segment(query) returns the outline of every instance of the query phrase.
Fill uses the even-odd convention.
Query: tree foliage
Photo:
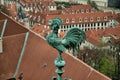
[[[83,59],[79,57],[79,58],[95,69],[102,73],[111,78],[114,76],[115,76],[115,69],[116,65],[115,67],[116,63],[114,61],[113,56],[108,53],[108,50],[103,50],[99,49],[101,50],[97,49],[92,49],[94,50],[85,50],[84,54],[83,52],[81,56],[80,54],[80,56],[86,59]],[[83,55],[87,53],[88,55],[87,56]],[[78,53],[81,54],[81,53],[82,52]]]
[[[104,74],[112,78],[112,77],[115,73],[115,67],[114,62],[111,56],[110,56],[106,54],[107,55],[103,56],[98,64],[99,66],[99,71]]]
[[[95,1],[88,0],[87,3],[88,4],[95,8],[98,12],[99,11],[98,7]]]

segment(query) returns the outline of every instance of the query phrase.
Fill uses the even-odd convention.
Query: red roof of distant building
[[[16,4],[5,4],[5,5],[9,10],[10,16],[15,17],[17,16],[17,9]]]
[[[119,25],[114,28],[106,28],[105,30],[103,29],[94,30],[90,30],[86,32],[87,40],[88,41],[95,45],[100,46],[101,44],[99,40],[100,38],[104,36],[105,37],[109,37],[107,36],[113,35],[119,38],[120,38],[120,26]]]
[[[113,15],[112,14],[111,12],[93,12],[95,13],[91,13],[77,14],[70,14],[56,15],[49,15],[46,17],[46,21],[45,24],[48,25],[49,20],[51,20],[56,17],[61,18],[63,22],[63,24],[74,24],[87,23],[91,22],[91,23],[100,22],[108,22],[111,18],[109,17]],[[99,19],[101,20],[97,20],[97,17],[101,18]],[[81,18],[81,20],[79,23],[79,18]],[[68,18],[69,22],[66,22],[66,21]],[[72,22],[72,19],[74,19],[74,22]],[[105,19],[106,16],[106,21]],[[85,20],[86,17],[86,22]],[[92,21],[91,20],[92,17]]]

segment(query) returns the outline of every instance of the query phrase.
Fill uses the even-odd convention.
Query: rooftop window
[[[85,10],[81,9],[81,13],[84,13],[84,11]]]
[[[87,8],[86,10],[87,14],[89,11]]]
[[[79,18],[78,21],[81,22],[82,22],[82,18]]]
[[[66,19],[66,23],[69,23],[69,19]]]
[[[84,21],[85,22],[87,22],[87,18],[85,16]]]
[[[75,21],[74,17],[73,19],[72,17],[72,23],[76,22]]]
[[[93,17],[92,18],[91,16],[90,21],[93,22]]]
[[[107,20],[107,16],[105,16],[104,18],[105,22]]]
[[[100,17],[97,17],[97,21],[100,21]]]

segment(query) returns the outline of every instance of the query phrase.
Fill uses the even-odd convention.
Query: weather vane
[[[58,31],[61,24],[62,26],[62,20],[59,18],[55,18],[51,21],[50,26],[50,27],[52,31],[51,33],[47,35],[46,40],[50,46],[51,46],[56,49],[57,49],[58,53],[59,53],[58,58],[55,59],[54,63],[56,67],[57,67],[56,72],[58,75],[58,76],[57,80],[62,80],[62,75],[64,72],[64,70],[62,69],[65,65],[65,62],[62,56],[62,53],[68,53],[68,50],[72,49],[74,51],[78,49],[82,42],[84,42],[86,37],[85,32],[80,29],[81,28],[75,27],[68,29],[68,31],[67,31],[65,36],[64,39],[61,39],[58,35]]]

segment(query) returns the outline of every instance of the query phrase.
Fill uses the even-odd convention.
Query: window
[[[81,9],[81,13],[84,13],[84,11],[85,10]]]
[[[76,14],[79,13],[79,10],[76,10]]]
[[[75,21],[74,17],[73,19],[72,17],[72,23],[76,22]]]
[[[82,22],[82,18],[79,18],[78,21],[81,22]]]
[[[64,10],[63,12],[62,10],[62,14],[65,14]]]
[[[74,10],[72,10],[72,14],[74,14]]]
[[[97,21],[100,21],[100,17],[97,17]]]
[[[91,16],[90,21],[93,22],[93,17],[92,18]]]
[[[84,21],[85,22],[87,22],[87,18],[85,16]]]
[[[94,9],[91,9],[91,12],[94,12]]]
[[[104,18],[105,22],[107,20],[107,16],[105,16]]]
[[[66,19],[66,23],[69,23],[69,19]]]
[[[86,10],[87,14],[89,11],[87,8]]]

